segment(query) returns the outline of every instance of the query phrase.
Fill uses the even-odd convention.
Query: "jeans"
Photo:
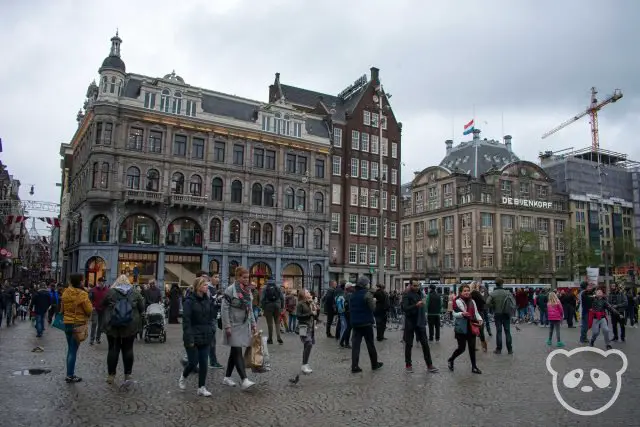
[[[289,318],[287,331],[289,332],[293,332],[296,330],[297,324],[297,315],[292,312],[289,313]]]
[[[453,361],[459,356],[464,353],[466,347],[468,347],[468,350],[472,368],[477,368],[476,361],[476,336],[472,334],[456,334],[455,337],[457,341],[458,346],[451,356],[449,361]]]
[[[75,369],[77,354],[80,344],[73,336],[74,325],[69,324],[65,324],[65,334],[68,346],[66,360],[66,373],[67,377],[73,377],[75,374]]]
[[[281,339],[280,324],[280,309],[270,310],[263,311],[267,322],[268,330],[268,337],[269,341],[272,341],[274,325],[275,322],[276,335],[279,341]]]
[[[210,345],[202,345],[198,346],[194,346],[186,348],[188,362],[183,371],[182,377],[187,378],[198,366],[198,387],[204,387],[207,375],[207,360],[209,356],[209,352],[211,347]]]
[[[549,325],[548,314],[547,310],[539,310],[540,312],[540,325]]]
[[[427,318],[429,333],[429,340],[433,342],[434,336],[435,331],[435,337],[436,341],[440,341],[440,331],[441,327],[440,322],[440,315],[428,315]]]
[[[554,329],[556,330],[556,332],[557,342],[561,342],[560,329],[560,328],[562,321],[558,320],[553,320],[549,321],[550,326],[549,335],[548,341],[551,342],[552,341]]]
[[[362,341],[364,338],[368,352],[372,368],[376,368],[378,363],[378,357],[374,342],[374,337],[373,326],[367,326],[353,327],[352,330],[353,334],[352,361],[352,370],[358,368],[359,366],[360,349]]]
[[[405,321],[404,339],[405,347],[405,364],[409,366],[412,365],[412,351],[414,336],[415,334],[416,341],[421,345],[425,362],[426,362],[427,366],[432,366],[432,360],[428,343],[426,328],[415,326],[411,321]]]
[[[512,338],[510,329],[511,323],[511,319],[509,314],[503,313],[497,313],[493,315],[496,327],[496,350],[501,352],[502,348],[502,330],[504,329],[507,350],[512,353]]]
[[[303,352],[302,365],[308,365],[310,356],[314,342],[314,333],[311,329],[306,337],[300,337],[300,339],[303,344]]]
[[[533,321],[535,317],[535,308],[532,303],[529,303],[528,307],[527,308],[530,321]]]
[[[129,376],[132,372],[132,368],[134,361],[134,356],[133,347],[136,335],[128,337],[121,337],[107,336],[108,343],[107,366],[109,375],[115,375],[120,354],[121,352],[124,366],[124,374]]]
[[[339,341],[340,346],[346,347],[350,345],[351,331],[350,317],[345,312],[340,315],[340,321],[341,325],[343,325]]]
[[[620,318],[614,314],[612,314],[611,317],[611,323],[613,335],[613,339],[616,340],[619,338],[624,341],[625,339],[625,318]],[[618,325],[620,330],[620,335],[618,335]]]
[[[36,314],[35,319],[35,327],[37,332],[37,336],[40,337],[42,336],[44,331],[44,327],[45,315],[43,314]]]
[[[489,314],[488,310],[484,310],[480,313],[483,320],[483,327],[487,329],[486,330],[489,336],[493,335],[492,334],[490,326],[489,318]]]
[[[580,322],[580,342],[585,343],[587,342],[588,322],[588,312],[583,312],[581,313]]]
[[[245,368],[244,359],[241,347],[231,347],[229,355],[227,367],[225,376],[228,378],[232,375],[234,368],[236,369],[241,379],[241,380],[245,380],[247,377]]]
[[[256,323],[259,317],[260,311],[260,307],[258,306],[253,306],[253,311],[254,317],[256,321]]]
[[[92,312],[91,319],[90,342],[92,343],[96,341],[100,342],[102,331],[102,327],[104,316],[104,312],[99,312],[95,310]]]
[[[527,314],[527,309],[526,307],[524,308],[519,308],[518,311],[518,319],[520,320],[524,320]]]
[[[218,362],[216,352],[216,326],[214,326],[213,329],[213,338],[209,348],[209,363],[212,367],[213,366],[219,363]]]
[[[592,328],[591,345],[593,345],[598,337],[602,329],[604,335],[605,345],[610,346],[610,331],[608,323],[606,317],[601,317],[603,318],[593,320]]]
[[[387,321],[386,313],[382,314],[380,314],[375,316],[376,326],[376,337],[378,341],[382,341],[384,338],[384,333],[386,329],[386,325]]]

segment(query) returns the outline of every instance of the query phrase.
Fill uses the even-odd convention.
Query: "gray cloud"
[[[12,5],[0,19],[0,36],[14,42],[8,49],[9,62],[0,67],[0,135],[4,143],[3,160],[22,181],[37,184],[39,199],[57,200],[55,182],[59,179],[58,144],[69,141],[76,129],[75,116],[90,81],[95,77],[117,26],[124,41],[122,52],[128,71],[160,77],[174,69],[190,84],[265,101],[276,71],[286,83],[335,94],[374,65],[380,68],[384,88],[393,94],[392,103],[397,118],[404,122],[403,145],[404,181],[412,178],[412,172],[439,162],[444,153],[444,140],[453,137],[460,142],[463,124],[475,115],[484,137],[500,138],[503,132],[514,135],[514,149],[520,157],[535,160],[539,151],[590,145],[589,123],[586,118],[542,142],[540,135],[588,106],[590,86],[596,85],[603,96],[620,87],[625,98],[601,113],[601,143],[604,148],[626,152],[640,160],[640,148],[628,142],[640,124],[640,83],[636,77],[640,64],[634,43],[640,38],[640,28],[634,22],[640,14],[640,3],[628,0],[614,2],[588,1],[486,1],[428,2],[401,0],[393,2],[373,0],[365,3],[328,0],[321,2],[280,1],[192,1],[180,3],[161,0],[130,4],[116,1],[106,7],[74,2],[42,2],[37,8]]]

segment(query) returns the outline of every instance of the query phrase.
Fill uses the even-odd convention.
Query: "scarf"
[[[476,314],[475,312],[473,298],[471,298],[471,296],[467,299],[460,297],[465,304],[467,308],[467,314],[468,312],[471,316],[469,320],[473,322],[476,322]]]
[[[251,309],[252,301],[251,289],[247,286],[244,287],[244,290],[240,283],[236,282],[234,292],[234,297],[241,301],[242,304],[247,311]]]

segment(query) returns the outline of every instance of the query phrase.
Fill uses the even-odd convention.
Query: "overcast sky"
[[[121,51],[128,71],[158,77],[175,70],[188,84],[264,101],[276,72],[281,72],[281,82],[335,95],[374,65],[380,68],[384,89],[393,95],[391,101],[396,117],[403,122],[402,155],[405,164],[401,180],[408,182],[416,171],[440,162],[445,150],[445,139],[462,140],[463,125],[475,115],[483,137],[499,139],[505,133],[513,135],[513,150],[522,158],[537,162],[538,151],[590,146],[589,120],[585,118],[544,141],[540,135],[586,108],[591,85],[599,88],[602,97],[620,87],[625,98],[603,110],[600,116],[601,146],[640,159],[640,144],[634,143],[640,124],[640,57],[638,53],[640,1],[565,0],[395,1],[208,0],[109,2],[100,3],[69,0],[19,2],[0,0],[0,31],[4,56],[0,70],[0,131],[4,152],[0,155],[10,172],[23,183],[22,198],[59,201],[59,145],[70,140],[77,127],[76,113],[83,104],[88,84],[98,76],[97,70],[109,52],[111,38],[118,27],[123,43]],[[35,184],[35,196],[28,196],[29,184]]]

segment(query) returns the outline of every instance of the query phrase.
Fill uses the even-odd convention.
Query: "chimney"
[[[376,83],[378,81],[379,77],[379,69],[375,67],[370,67],[371,75],[370,77],[372,82]]]
[[[280,74],[281,73],[277,72],[275,74],[275,82],[278,83],[279,83],[280,79]]]
[[[476,128],[476,129],[473,130],[473,139],[474,141],[478,141],[480,138],[480,136],[481,130]]]
[[[450,154],[451,150],[452,150],[453,142],[452,140],[447,140],[445,141],[446,149],[446,153],[447,155]]]
[[[512,152],[512,136],[510,135],[505,135],[504,138],[504,142],[505,146],[509,152]]]

